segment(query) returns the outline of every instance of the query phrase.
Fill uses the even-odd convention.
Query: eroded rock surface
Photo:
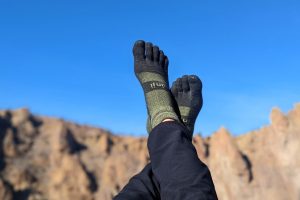
[[[69,200],[110,200],[127,182],[131,176],[137,173],[145,166],[149,158],[146,145],[147,139],[125,136],[116,136],[102,129],[80,125],[53,118],[33,116],[26,108],[12,111],[8,110],[0,111],[0,199],[7,200],[17,199],[32,200],[59,200],[64,199]],[[221,128],[206,139],[196,134],[193,141],[200,159],[204,161],[210,168],[219,198],[223,200],[241,199],[258,200],[262,199],[283,200],[300,200],[300,103],[291,111],[285,115],[278,108],[274,108],[270,116],[271,124],[260,129],[234,138],[226,128]]]

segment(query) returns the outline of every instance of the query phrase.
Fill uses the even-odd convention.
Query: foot
[[[144,91],[148,112],[149,118],[149,128],[152,129],[164,120],[170,118],[179,121],[178,117],[174,110],[174,107],[171,93],[170,93],[168,81],[168,58],[164,55],[163,51],[159,50],[159,47],[155,46],[148,42],[146,43],[143,41],[137,41],[134,45],[133,49],[134,61],[134,68],[135,74],[141,84]]]
[[[192,139],[193,132],[196,119],[201,109],[203,104],[202,93],[202,83],[200,79],[196,76],[194,75],[190,75],[188,76],[186,75],[181,78],[179,78],[174,82],[172,86],[171,91],[174,97],[175,98],[179,109],[181,120],[190,132],[190,138]]]

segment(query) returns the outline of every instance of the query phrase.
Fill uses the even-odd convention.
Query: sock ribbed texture
[[[168,64],[168,59],[160,49],[156,46],[154,46],[150,43],[146,43],[146,45],[144,41],[137,41],[133,47],[134,61],[134,66],[135,74],[141,84],[144,91],[148,114],[149,116],[149,121],[147,124],[147,129],[152,129],[164,120],[170,118],[179,121],[178,117],[174,110],[174,106],[173,101],[170,90],[169,91],[167,70]]]

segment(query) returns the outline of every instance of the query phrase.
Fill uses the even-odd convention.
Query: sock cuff
[[[162,74],[157,73],[153,72],[148,72],[149,71],[145,72],[142,72],[137,74],[138,79],[140,82],[142,84],[149,81],[156,81],[161,82],[167,84],[168,81],[167,80]]]
[[[161,111],[156,114],[156,115],[152,117],[151,121],[152,127],[152,129],[162,122],[163,120],[168,119],[172,119],[178,122],[180,122],[179,118],[178,117],[175,113],[174,111]]]
[[[192,140],[192,136],[186,126],[185,126],[179,121],[169,121],[160,123],[155,127],[154,127],[150,133],[148,141],[149,144],[149,142],[153,136],[154,135],[158,133],[156,132],[161,132],[158,130],[164,130],[165,128],[170,129],[170,128],[173,129],[179,130],[185,133],[184,134],[191,142]],[[164,135],[164,133],[161,134]],[[155,132],[157,133],[154,133]]]

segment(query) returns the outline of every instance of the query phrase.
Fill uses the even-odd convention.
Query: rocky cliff
[[[127,137],[114,135],[104,130],[72,123],[59,119],[35,116],[25,109],[11,111],[7,110],[0,111],[0,200],[62,200],[109,200],[126,184],[130,177],[142,169],[149,159],[146,146],[146,138]],[[234,138],[224,127],[220,129],[207,138],[196,135],[193,141],[199,156],[210,168],[219,198],[221,200],[249,199],[254,200],[268,199],[277,200],[300,200],[300,103],[286,115],[276,108],[270,114],[271,124],[260,129]]]

